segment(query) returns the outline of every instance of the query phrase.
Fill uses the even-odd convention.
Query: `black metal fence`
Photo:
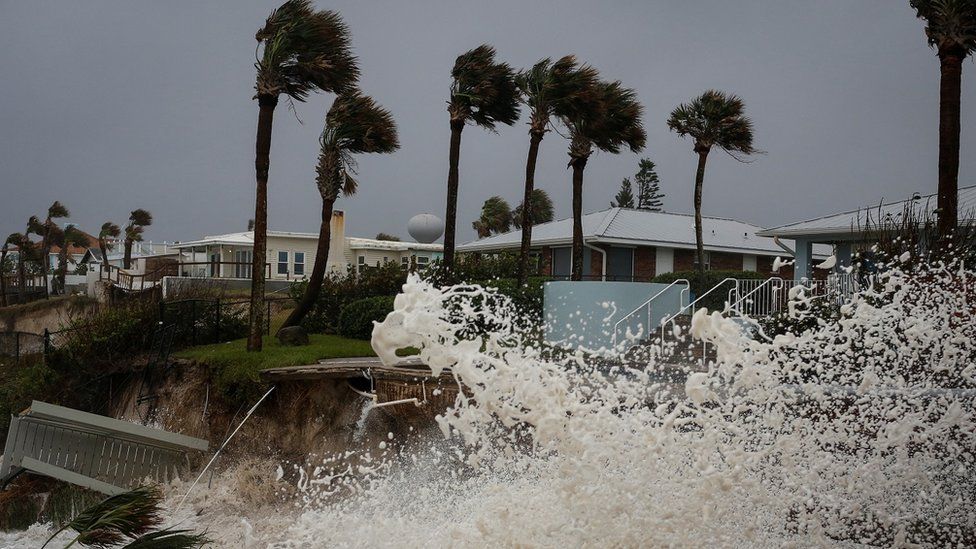
[[[131,347],[148,349],[152,342],[152,332],[158,331],[155,327],[171,329],[171,346],[175,349],[197,345],[224,342],[245,337],[248,331],[250,304],[249,300],[203,299],[184,299],[159,302],[155,318],[143,319],[143,324],[150,327],[142,334],[144,341],[133,341]],[[93,338],[103,337],[95,331],[95,325],[83,323],[60,330],[46,330],[41,334],[22,332],[0,332],[0,358],[8,358],[18,362],[27,357],[36,356],[48,357],[52,352],[79,343],[86,345],[91,343]],[[270,335],[278,330],[295,302],[289,297],[265,298],[265,311],[264,332]]]
[[[44,335],[24,332],[12,331],[14,332],[0,332],[0,357],[12,359],[19,362],[22,358],[43,353],[45,348],[45,339]]]

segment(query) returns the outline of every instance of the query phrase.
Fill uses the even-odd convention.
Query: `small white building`
[[[421,269],[442,255],[442,245],[351,237],[345,237],[344,212],[335,210],[332,217],[330,243],[327,272],[345,273],[350,267],[359,270],[392,262],[406,267],[415,266]],[[250,278],[253,255],[253,231],[206,236],[202,239],[180,243],[173,246],[181,251],[180,276],[215,278]],[[300,280],[310,275],[316,256],[319,233],[267,231],[267,261],[268,275],[271,280]]]

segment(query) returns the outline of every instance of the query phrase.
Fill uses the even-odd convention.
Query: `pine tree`
[[[635,180],[637,184],[637,197],[636,208],[659,212],[663,210],[663,204],[662,200],[665,196],[660,190],[659,179],[655,169],[655,163],[647,158],[639,160],[639,171],[635,176]]]
[[[615,201],[610,203],[611,207],[632,208],[634,207],[634,199],[631,182],[629,178],[624,178],[621,184],[620,190],[618,192],[615,197]]]

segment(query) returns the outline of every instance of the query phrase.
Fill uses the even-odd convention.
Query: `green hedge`
[[[378,296],[352,302],[343,307],[339,316],[338,327],[339,334],[345,337],[357,339],[370,340],[374,321],[378,322],[384,320],[393,309],[394,297],[390,296]]]
[[[330,273],[325,279],[318,297],[310,312],[302,322],[302,326],[310,333],[338,333],[338,321],[343,308],[355,301],[367,298],[382,296],[394,297],[399,292],[406,281],[407,273],[397,261],[378,267],[369,267],[357,275],[351,267],[345,274]],[[303,296],[308,282],[303,280],[290,286],[290,295],[298,301]]]
[[[655,277],[651,282],[668,284],[680,279],[687,279],[690,284],[690,290],[692,294],[692,300],[708,291],[727,278],[748,279],[763,279],[768,278],[758,272],[750,271],[713,270],[704,272],[704,277],[700,277],[696,271],[681,271],[662,274]],[[723,288],[712,291],[699,305],[710,310],[722,310],[728,297],[728,291],[734,286],[730,283],[724,283]]]

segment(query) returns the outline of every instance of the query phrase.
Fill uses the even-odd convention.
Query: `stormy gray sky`
[[[460,53],[485,41],[496,46],[501,59],[523,68],[543,57],[572,53],[636,90],[646,108],[647,148],[643,154],[595,154],[586,170],[584,210],[605,209],[623,178],[634,173],[640,155],[658,163],[668,211],[690,212],[695,159],[689,143],[668,132],[664,121],[672,108],[706,89],[717,88],[742,95],[755,124],[757,144],[768,153],[745,165],[722,154],[711,155],[705,182],[704,214],[731,217],[767,226],[936,189],[939,64],[906,0],[575,1],[318,1],[318,7],[340,10],[350,27],[363,74],[361,88],[395,113],[403,148],[393,155],[363,155],[359,160],[360,193],[338,203],[347,213],[347,235],[372,236],[381,230],[405,236],[409,217],[425,210],[443,216],[449,134],[445,106],[452,60]],[[1,0],[0,9],[0,233],[22,230],[27,217],[59,198],[73,211],[72,219],[93,233],[105,219],[122,223],[131,209],[144,206],[156,216],[147,238],[173,240],[244,229],[253,212],[256,103],[253,99],[255,31],[280,0],[190,1],[97,1]],[[321,93],[296,106],[298,117],[279,106],[273,134],[269,221],[273,229],[316,231],[320,201],[312,183],[318,133],[333,96]],[[527,139],[525,119],[494,134],[469,126],[462,141],[459,241],[474,237],[470,225],[485,198],[498,193],[516,205],[521,195]],[[569,215],[570,186],[565,139],[549,133],[542,145],[536,183],[553,195],[558,218]],[[961,185],[976,181],[976,65],[964,64]]]

